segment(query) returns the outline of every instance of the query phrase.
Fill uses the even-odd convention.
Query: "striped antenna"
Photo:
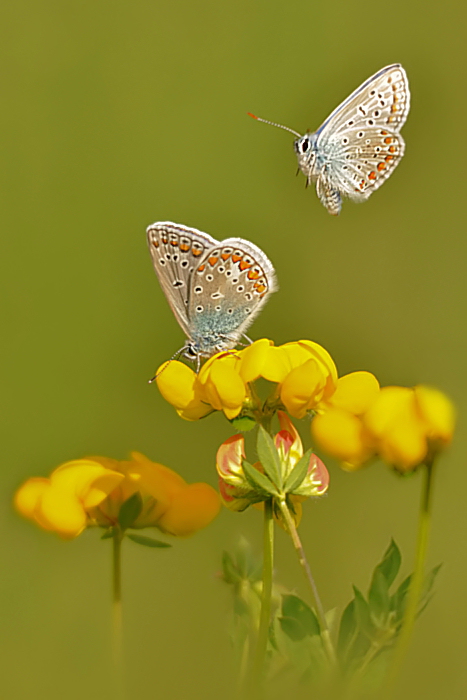
[[[258,121],[267,124],[280,128],[289,132],[300,138],[302,135],[291,129],[283,125],[266,120],[259,117],[249,112],[247,112],[248,115]]]

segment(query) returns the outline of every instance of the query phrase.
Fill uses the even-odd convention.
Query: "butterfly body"
[[[382,69],[368,79],[334,110],[316,132],[301,135],[286,127],[282,127],[298,136],[294,143],[299,167],[309,181],[315,182],[319,199],[331,214],[339,214],[343,195],[357,202],[366,200],[391,174],[402,158],[405,148],[405,143],[399,131],[405,122],[410,106],[410,95],[406,73],[400,64],[393,64]]]
[[[221,242],[198,230],[170,222],[157,222],[147,228],[148,244],[157,276],[171,308],[187,338],[183,351],[186,357],[192,358],[209,357],[217,352],[234,348],[276,286],[274,268],[264,253],[255,245],[240,238],[228,238]]]

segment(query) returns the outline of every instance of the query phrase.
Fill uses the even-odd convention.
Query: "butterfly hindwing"
[[[211,333],[216,335],[234,345],[252,322],[269,296],[276,288],[275,276],[273,266],[263,252],[252,244],[240,238],[230,238],[219,243],[214,247],[206,251],[199,265],[195,268],[191,285],[188,312],[193,335],[207,336]]]

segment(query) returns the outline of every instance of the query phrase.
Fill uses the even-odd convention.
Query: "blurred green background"
[[[262,247],[276,266],[280,287],[250,331],[253,338],[271,337],[278,343],[305,337],[325,345],[342,373],[364,368],[375,373],[382,384],[430,382],[450,394],[460,409],[458,438],[438,468],[429,566],[444,561],[435,597],[419,622],[396,698],[466,698],[466,443],[462,434],[465,411],[466,304],[465,169],[465,5],[451,0],[439,4],[409,3],[269,1],[73,2],[19,0],[2,4],[0,15],[2,83],[0,192],[3,224],[3,416],[1,630],[2,696],[11,700],[109,698],[110,545],[90,531],[68,544],[20,519],[11,508],[12,492],[30,475],[46,475],[59,463],[91,453],[123,458],[134,448],[177,470],[189,481],[205,480],[215,485],[214,458],[218,444],[233,432],[220,415],[193,424],[182,421],[147,382],[158,365],[180,347],[184,339],[159,288],[146,246],[145,227],[156,220],[171,220],[200,228],[218,238],[241,235]],[[216,578],[222,552],[245,534],[259,549],[261,518],[256,511],[234,514],[224,510],[210,528],[166,551],[149,550],[127,542],[124,553],[125,627],[131,697],[206,698],[230,697],[233,670],[226,628],[230,606],[229,590]],[[296,170],[291,136],[248,119],[247,110],[300,131],[317,128],[332,109],[373,72],[392,62],[402,62],[409,76],[413,104],[404,132],[406,155],[391,179],[362,206],[345,201],[341,217],[330,217]],[[343,607],[351,596],[351,582],[365,589],[374,565],[393,535],[403,550],[403,574],[412,567],[420,479],[399,480],[382,465],[348,475],[328,460],[332,481],[327,499],[305,505],[301,531],[326,607]],[[308,597],[299,567],[283,532],[278,533],[277,578]]]

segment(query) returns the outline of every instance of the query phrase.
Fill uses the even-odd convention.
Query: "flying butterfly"
[[[307,183],[316,182],[317,195],[330,214],[336,215],[340,213],[343,195],[357,202],[365,201],[392,173],[404,154],[405,144],[399,132],[406,120],[410,105],[410,95],[406,73],[400,64],[393,64],[383,68],[368,79],[338,106],[315,132],[308,132],[303,135],[285,126],[248,114],[257,120],[286,130],[298,137],[294,142],[299,168],[306,175]]]
[[[164,294],[179,324],[186,335],[186,342],[179,352],[189,359],[196,359],[199,367],[200,359],[235,347],[267,300],[270,294],[278,289],[273,266],[265,254],[254,244],[241,238],[229,238],[219,241],[196,229],[170,222],[157,222],[147,227],[147,239],[154,267]]]

